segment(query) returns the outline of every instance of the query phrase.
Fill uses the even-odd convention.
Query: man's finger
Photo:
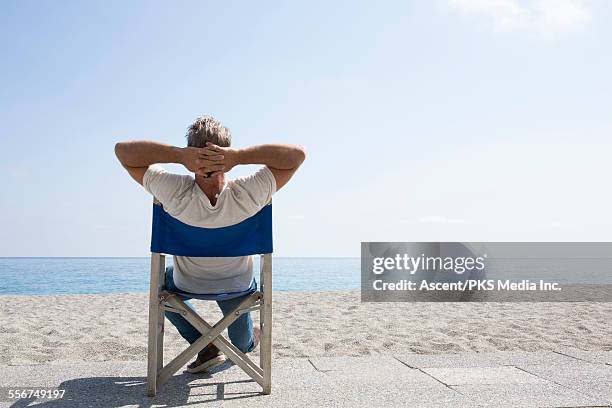
[[[218,155],[221,153],[222,153],[220,149],[218,150],[214,150],[207,147],[200,150],[200,152],[202,155],[211,156]]]
[[[210,142],[207,142],[206,145],[206,149],[210,149],[218,152],[223,150],[219,147],[220,146],[214,144]]]
[[[222,158],[221,160],[213,159],[209,157],[208,157],[204,159],[197,159],[196,162],[198,166],[203,167],[214,166],[219,164],[219,161],[222,161]]]
[[[218,153],[219,152],[214,152],[214,154],[208,155],[204,155],[200,157],[205,160],[217,161],[221,161],[223,160],[225,156]]]

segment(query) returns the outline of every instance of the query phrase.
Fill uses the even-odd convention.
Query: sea
[[[123,293],[147,292],[150,273],[150,257],[115,258],[111,257],[91,258],[66,258],[60,257],[40,258],[0,258],[0,295],[47,295],[80,294]],[[273,257],[273,291],[318,291],[341,290],[358,290],[360,286],[360,258],[301,258]],[[259,277],[259,257],[254,257],[255,277]],[[172,257],[166,257],[167,264],[172,265]]]

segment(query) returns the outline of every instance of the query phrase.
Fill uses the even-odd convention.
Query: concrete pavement
[[[153,407],[217,407],[390,407],[579,407],[612,406],[612,352],[509,352],[482,354],[416,355],[279,359],[273,360],[273,393],[268,396],[260,395],[260,388],[236,367],[229,363],[215,369],[213,373],[194,375],[179,372],[151,399],[145,396],[146,362],[71,362],[24,366],[0,366],[1,407]],[[54,400],[37,400],[33,398],[7,399],[9,389],[30,389],[49,387],[65,390],[63,398]]]

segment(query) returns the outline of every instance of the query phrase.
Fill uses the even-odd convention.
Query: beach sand
[[[402,353],[431,354],[469,352],[515,351],[558,351],[571,350],[612,351],[612,303],[361,303],[358,291],[333,292],[275,292],[273,306],[273,357],[306,357],[388,355]],[[22,365],[61,361],[93,361],[144,360],[146,356],[147,316],[148,304],[147,294],[113,294],[108,295],[0,296],[0,365]],[[167,321],[166,361],[177,354],[187,345]],[[204,316],[216,320],[221,316],[214,302],[195,301],[196,308]]]

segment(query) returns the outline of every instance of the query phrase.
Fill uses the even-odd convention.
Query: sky
[[[302,144],[307,150],[307,160],[291,182],[274,197],[275,253],[279,256],[359,256],[360,241],[611,241],[612,233],[610,174],[612,169],[612,55],[610,51],[612,4],[605,0],[454,0],[362,2],[205,2],[117,1],[91,2],[22,1],[0,3],[0,118],[2,193],[0,204],[0,256],[148,256],[151,220],[151,197],[126,174],[113,155],[116,141],[147,138],[183,147],[186,128],[198,115],[211,114],[231,129],[236,147],[278,142]],[[230,178],[250,173],[254,166],[233,169]],[[177,165],[170,166],[173,171],[186,172]]]

